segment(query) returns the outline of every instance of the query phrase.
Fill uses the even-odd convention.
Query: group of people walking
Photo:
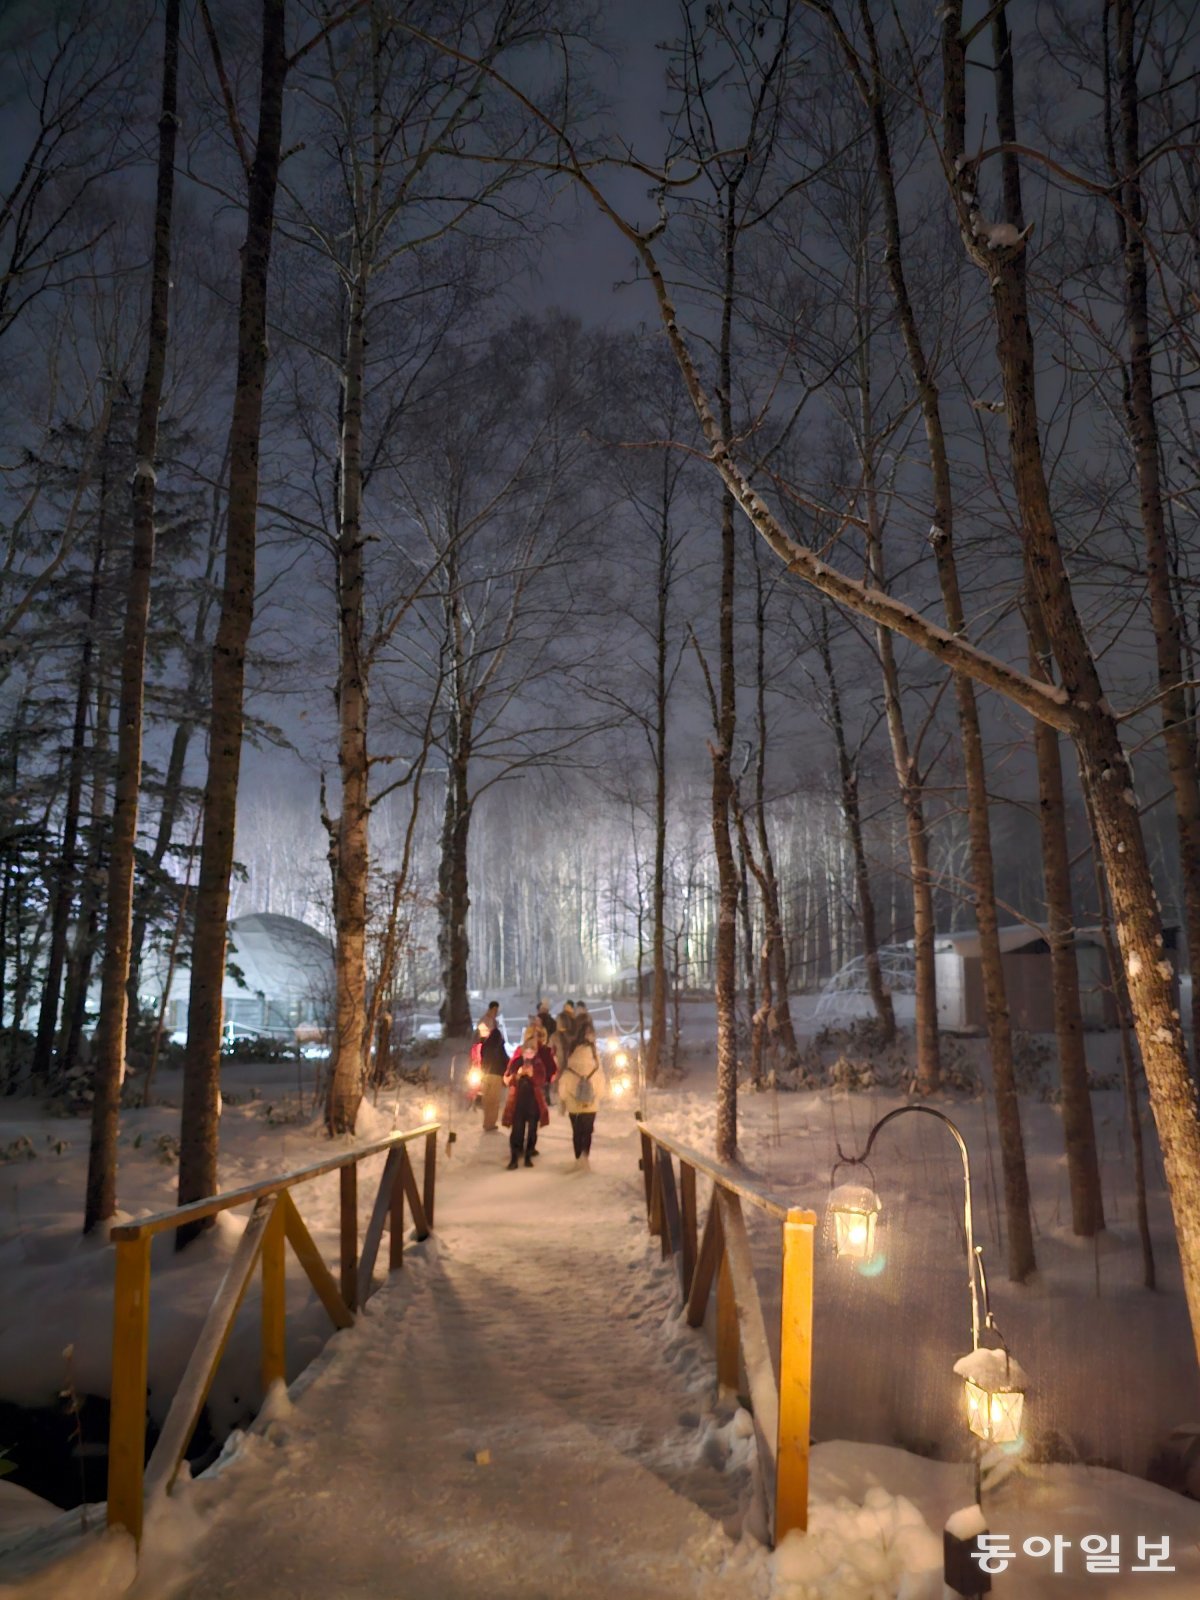
[[[499,1002],[492,1001],[478,1026],[477,1049],[483,1073],[482,1102],[484,1132],[498,1131],[498,1122],[510,1129],[508,1170],[535,1164],[538,1129],[549,1124],[551,1093],[557,1091],[561,1105],[571,1120],[575,1160],[586,1162],[590,1154],[596,1112],[608,1089],[593,1024],[585,1005],[567,1001],[556,1019],[544,999],[524,1030],[520,1045],[509,1060],[499,1021]]]

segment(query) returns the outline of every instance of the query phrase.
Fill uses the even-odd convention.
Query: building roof
[[[329,939],[308,924],[289,916],[267,912],[247,914],[232,920],[228,926],[227,968],[233,966],[237,975],[227,969],[222,987],[223,1000],[260,995],[269,1000],[306,999],[329,991],[333,980],[333,948]],[[167,959],[162,951],[149,952],[141,970],[139,987],[144,1003],[156,1003],[167,975]],[[189,968],[180,962],[173,969],[169,999],[187,1000],[190,981]]]
[[[230,921],[227,962],[241,974],[241,981],[226,982],[225,992],[260,994],[270,997],[306,996],[316,987],[327,987],[331,977],[333,953],[330,941],[310,925],[289,916],[265,912],[245,915]]]
[[[1047,931],[1035,925],[1025,923],[997,929],[1001,953],[1046,953],[1049,948]],[[935,950],[939,952],[953,952],[964,958],[977,959],[981,954],[981,940],[977,930],[969,929],[953,933],[936,935]],[[1102,944],[1100,930],[1092,928],[1076,928],[1074,942],[1078,946],[1092,946]]]

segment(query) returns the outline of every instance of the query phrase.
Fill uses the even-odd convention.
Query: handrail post
[[[150,1237],[116,1242],[113,1323],[113,1355],[107,1500],[107,1525],[124,1527],[140,1543],[143,1524],[143,1486],[145,1463],[146,1406],[148,1362],[150,1269]]]
[[[639,1127],[642,1155],[641,1163],[643,1174],[647,1215],[651,1233],[655,1231],[652,1223],[655,1146],[649,1134],[645,1131],[644,1127]]]
[[[774,1541],[776,1545],[792,1530],[806,1531],[808,1519],[809,1456],[811,1409],[814,1238],[817,1217],[810,1211],[792,1209],[783,1223],[778,1432],[774,1519]]]
[[[726,1246],[723,1241],[717,1276],[716,1348],[718,1388],[720,1392],[738,1395],[740,1388],[740,1342],[736,1302]],[[714,1193],[712,1204],[718,1205],[718,1196]]]
[[[434,1211],[436,1178],[437,1134],[435,1130],[426,1136],[423,1178],[423,1202],[427,1229],[433,1230],[434,1222]]]
[[[347,1308],[353,1312],[357,1306],[357,1163],[352,1163],[339,1169],[340,1187],[340,1291]]]
[[[680,1163],[681,1241],[681,1261],[680,1266],[682,1295],[685,1303],[689,1297],[697,1261],[697,1219],[696,1174],[695,1169],[681,1158]]]
[[[276,1380],[286,1382],[286,1313],[285,1212],[282,1203],[276,1203],[264,1231],[261,1250],[262,1294],[261,1321],[261,1376],[264,1397]]]
[[[404,1168],[408,1161],[407,1148],[400,1145],[400,1157],[391,1192],[389,1222],[389,1271],[403,1269],[404,1230]]]

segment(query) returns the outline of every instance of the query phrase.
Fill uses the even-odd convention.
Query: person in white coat
[[[560,1101],[570,1117],[576,1161],[586,1159],[590,1153],[596,1113],[607,1092],[607,1084],[596,1042],[594,1029],[589,1022],[580,1031],[559,1080]]]

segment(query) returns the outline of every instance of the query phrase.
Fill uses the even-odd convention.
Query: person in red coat
[[[544,1089],[553,1071],[553,1062],[542,1030],[534,1026],[526,1030],[521,1047],[513,1056],[503,1078],[509,1090],[502,1120],[511,1130],[509,1171],[516,1168],[523,1152],[525,1167],[532,1167],[539,1127],[549,1125],[549,1112]]]

